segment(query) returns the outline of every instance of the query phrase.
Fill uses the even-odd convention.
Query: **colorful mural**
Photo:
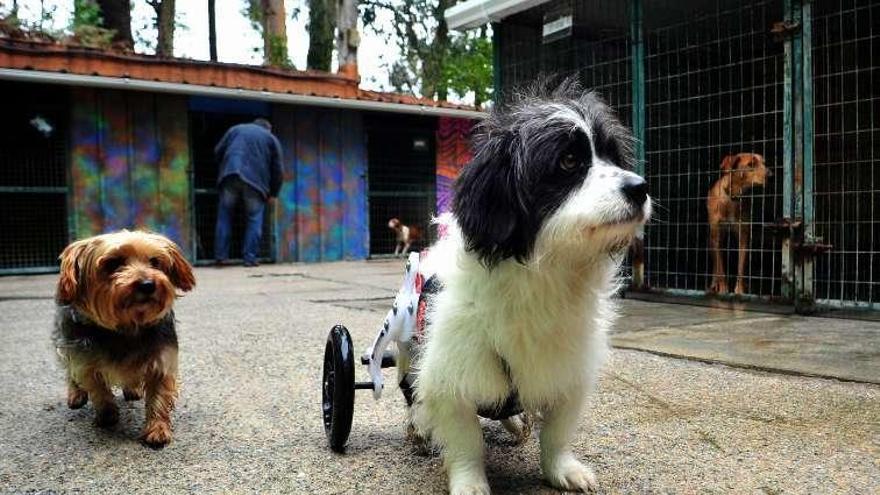
[[[470,135],[474,121],[467,119],[443,117],[438,119],[437,142],[437,170],[436,174],[437,202],[437,215],[449,211],[451,204],[454,182],[463,166],[471,160]]]
[[[71,175],[73,233],[80,238],[124,228],[145,228],[167,235],[181,246],[189,256],[192,250],[192,234],[190,210],[189,149],[187,120],[181,117],[187,114],[186,98],[145,93],[73,88]]]
[[[185,97],[79,88],[73,90],[72,151],[73,230],[78,238],[124,228],[147,228],[167,235],[182,246],[188,255],[192,255],[191,187],[189,145],[188,103]],[[284,181],[275,207],[276,261],[325,261],[366,258],[368,254],[366,183],[367,154],[361,113],[276,105],[273,109],[272,123],[284,150]]]
[[[365,259],[369,253],[369,226],[367,196],[367,173],[368,159],[365,139],[366,135],[361,114],[353,112],[342,112],[340,124],[342,130],[340,138],[341,148],[340,152],[342,175],[343,226],[343,258],[348,259]]]
[[[334,110],[275,106],[272,118],[273,131],[281,142],[284,153],[284,180],[276,207],[277,257],[278,261],[330,261],[346,259],[365,259],[368,253],[367,213],[365,175],[367,161],[362,121],[360,113]]]

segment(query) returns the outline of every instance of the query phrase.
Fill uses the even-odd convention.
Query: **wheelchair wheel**
[[[342,453],[350,433],[353,417],[354,397],[355,393],[354,382],[354,356],[352,340],[348,331],[343,325],[336,325],[331,330],[328,336],[324,356],[322,406],[324,426],[331,450]]]

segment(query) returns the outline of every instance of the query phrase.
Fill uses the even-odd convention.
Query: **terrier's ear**
[[[61,262],[60,269],[60,275],[56,290],[56,301],[60,304],[70,304],[77,299],[82,282],[82,263],[81,259],[91,243],[91,239],[84,239],[70,244],[65,248],[59,257]]]
[[[192,290],[195,286],[195,281],[192,267],[183,255],[176,243],[172,241],[165,239],[166,249],[172,261],[169,273],[172,282],[176,287],[185,292]]]

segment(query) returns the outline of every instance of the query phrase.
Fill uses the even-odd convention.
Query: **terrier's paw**
[[[550,468],[544,470],[545,477],[550,484],[558,488],[569,491],[577,491],[585,493],[595,491],[597,487],[596,477],[589,467],[570,456],[567,456],[555,462]]]
[[[139,400],[143,398],[143,394],[142,390],[138,389],[134,389],[124,388],[123,393],[124,399],[127,401],[135,401]]]
[[[86,391],[79,389],[72,389],[68,391],[67,404],[70,409],[79,409],[83,407],[88,401],[88,394]]]
[[[164,447],[172,441],[172,434],[170,425],[163,422],[154,422],[146,426],[141,436],[141,441],[146,445],[157,450]]]
[[[738,281],[735,286],[735,290],[734,291],[735,295],[740,296],[745,294],[746,292],[745,285],[742,281]]]
[[[119,419],[119,413],[118,408],[114,405],[101,408],[96,411],[95,422],[97,426],[104,428],[112,427],[118,423]]]

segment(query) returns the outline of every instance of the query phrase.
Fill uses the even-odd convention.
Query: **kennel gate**
[[[721,177],[720,164],[726,155],[742,152],[761,153],[773,175],[762,187],[751,188],[743,194],[743,214],[739,223],[751,233],[744,276],[747,300],[782,301],[806,313],[820,307],[880,307],[880,227],[877,223],[880,132],[875,121],[880,111],[880,70],[874,61],[880,53],[880,6],[876,2],[849,0],[818,2],[791,0],[632,0],[628,2],[556,0],[515,15],[494,26],[497,88],[501,97],[543,73],[578,74],[586,85],[600,91],[634,129],[639,172],[646,176],[657,204],[654,219],[646,232],[644,245],[634,253],[631,287],[641,292],[704,297],[713,275],[712,252],[709,247],[706,202],[710,186]],[[729,288],[734,288],[738,250],[735,236],[728,235],[721,247]],[[547,26],[571,26],[560,36]]]
[[[57,257],[72,236],[68,224],[68,166],[69,130],[68,93],[51,87],[1,82],[0,92],[14,96],[5,102],[4,132],[0,134],[0,274],[45,272],[57,270]]]
[[[405,224],[418,229],[421,234],[421,239],[412,244],[411,249],[423,249],[434,240],[434,230],[428,221],[436,212],[436,137],[437,119],[404,115],[365,114],[365,128],[367,135],[369,219],[370,239],[370,257],[374,258],[392,254],[396,244],[395,234],[388,227],[389,218],[397,218]]]

